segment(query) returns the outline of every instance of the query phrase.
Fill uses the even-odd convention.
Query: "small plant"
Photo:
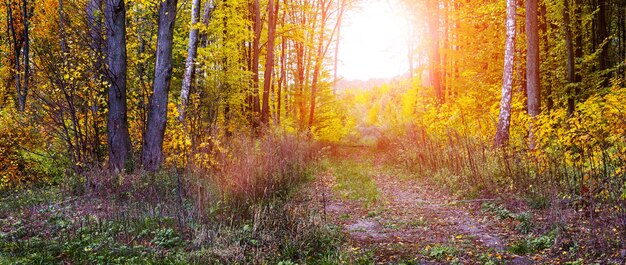
[[[430,246],[430,245],[425,248],[426,255],[439,261],[444,260],[449,260],[453,258],[455,258],[454,257],[458,251],[456,248],[448,246],[442,245],[438,245]]]
[[[555,230],[553,230],[553,231],[547,234],[539,236],[540,237],[532,237],[528,240],[528,244],[530,248],[536,251],[540,251],[544,249],[550,248],[553,244],[555,236]]]
[[[368,211],[367,216],[369,218],[371,218],[379,216],[385,211],[385,209],[381,207],[379,207],[374,210],[370,211]]]
[[[486,203],[481,206],[482,210],[491,212],[495,214],[500,220],[509,219],[513,219],[519,222],[516,227],[518,231],[524,234],[527,234],[531,232],[533,227],[532,218],[532,214],[529,212],[524,212],[517,214],[508,210],[505,207],[491,203]]]
[[[421,227],[425,228],[428,226],[428,222],[426,221],[424,217],[421,216],[417,219],[412,220],[406,224],[408,225],[406,226],[414,227],[412,228],[417,228]]]
[[[531,250],[526,240],[520,240],[518,241],[513,243],[508,249],[509,252],[518,255],[524,255],[531,252]]]
[[[484,203],[481,208],[486,211],[492,212],[492,213],[496,214],[497,217],[502,220],[510,218],[513,218],[513,213],[507,209],[500,205],[499,205],[492,203]]]
[[[532,214],[529,212],[522,212],[524,213],[516,214],[514,215],[515,221],[516,219],[519,223],[516,227],[516,229],[520,232],[524,234],[527,234],[531,232],[533,227],[532,218]]]
[[[518,255],[523,255],[539,251],[550,248],[553,244],[556,233],[556,229],[550,232],[550,233],[536,237],[532,236],[533,235],[529,236],[525,239],[518,241],[511,245],[508,249],[509,252]]]
[[[538,195],[534,196],[530,196],[527,200],[528,206],[533,209],[538,210],[547,209],[550,205],[550,200],[545,196]]]
[[[151,243],[156,245],[157,246],[168,249],[169,248],[175,247],[181,244],[183,242],[182,241],[178,236],[175,231],[171,228],[163,228],[156,230],[154,233],[154,237],[151,242]]]

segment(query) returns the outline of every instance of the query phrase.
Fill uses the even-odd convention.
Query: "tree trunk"
[[[65,55],[68,51],[66,39],[65,35],[64,24],[65,23],[64,18],[64,14],[63,1],[59,0],[59,29],[61,50],[63,54],[63,58],[65,58]]]
[[[267,50],[265,66],[264,73],[264,86],[262,102],[261,121],[263,124],[267,124],[269,121],[269,95],[270,89],[272,82],[273,71],[274,65],[274,45],[275,41],[276,21],[276,17],[278,10],[278,4],[274,9],[274,0],[269,0],[267,9],[268,15],[268,35]]]
[[[496,131],[495,142],[495,147],[501,147],[508,144],[511,113],[512,87],[513,81],[514,60],[515,48],[516,11],[516,5],[515,0],[506,0],[507,7],[506,15],[506,35],[505,52],[503,77],[502,96],[501,101],[499,119]]]
[[[606,15],[607,3],[608,0],[598,0],[597,5],[597,32],[596,30],[597,36],[597,44],[596,48],[601,50],[599,56],[599,67],[601,72],[609,68],[609,54],[608,52],[610,43],[609,45],[608,41],[603,47],[602,45],[607,38],[609,37],[607,27]],[[602,72],[602,86],[606,88],[609,84],[609,80],[608,75]]]
[[[188,44],[187,51],[187,57],[185,67],[184,77],[183,78],[180,96],[180,102],[178,107],[179,117],[178,117],[181,122],[183,122],[185,117],[185,112],[189,98],[190,89],[193,75],[195,68],[195,60],[197,55],[198,45],[198,37],[199,29],[196,27],[199,21],[200,9],[200,0],[193,0],[191,8],[191,21]]]
[[[22,94],[21,71],[20,61],[21,53],[21,47],[23,44],[23,36],[19,35],[18,31],[16,30],[15,23],[15,19],[13,13],[13,7],[12,3],[6,3],[7,12],[8,26],[10,32],[12,43],[11,41],[13,52],[12,69],[13,73],[12,78],[15,83],[16,93],[18,100],[17,110],[23,111],[22,106],[19,101]]]
[[[287,49],[285,36],[282,36],[281,39],[281,66],[279,82],[278,82],[277,105],[276,118],[277,124],[281,124],[281,116],[282,100],[282,96],[283,84],[286,83],[286,49]],[[285,25],[284,17],[283,15],[282,24],[283,25]]]
[[[253,0],[253,29],[254,35],[252,51],[252,63],[251,68],[253,76],[253,80],[252,103],[252,122],[253,126],[257,126],[257,117],[260,113],[259,90],[259,68],[260,46],[260,40],[262,28],[260,11],[260,7],[259,0]]]
[[[539,73],[539,45],[538,22],[538,0],[526,0],[526,28],[527,42],[526,73],[528,109],[528,113],[531,118],[529,125],[529,148],[534,150],[535,143],[532,125],[533,119],[540,114],[541,102],[541,95]]]
[[[177,0],[160,0],[156,59],[153,86],[153,93],[150,98],[150,107],[148,116],[146,132],[144,136],[142,155],[142,163],[145,170],[152,172],[157,171],[160,167],[163,161],[163,153],[162,148],[167,119],[168,94],[172,73],[172,58],[173,32],[176,16]]]
[[[541,19],[539,25],[539,30],[541,37],[542,42],[541,49],[545,55],[548,55],[551,47],[550,48],[549,38],[547,16],[547,10],[546,3],[541,3],[539,9],[540,7],[540,13]],[[545,71],[541,79],[546,81],[545,91],[546,99],[546,110],[551,111],[554,107],[554,103],[552,85],[552,75],[550,71]]]
[[[428,20],[430,37],[431,38],[430,45],[430,54],[429,58],[430,68],[430,77],[432,85],[434,89],[435,97],[437,103],[441,104],[445,102],[445,96],[441,82],[441,61],[439,49],[439,0],[428,0],[428,6],[430,17]]]
[[[563,18],[564,24],[565,37],[567,56],[567,80],[568,84],[567,93],[567,104],[568,108],[567,110],[569,116],[573,115],[575,108],[574,92],[571,86],[576,85],[575,74],[576,76],[575,59],[575,54],[572,33],[570,9],[570,4],[568,0],[564,0]]]
[[[124,170],[126,161],[130,159],[131,147],[128,128],[127,117],[126,88],[127,64],[126,41],[126,10],[124,0],[107,0],[105,7],[105,22],[107,30],[107,44],[108,76],[111,85],[108,90],[108,102],[109,108],[107,130],[107,141],[109,149],[109,169],[118,173]]]

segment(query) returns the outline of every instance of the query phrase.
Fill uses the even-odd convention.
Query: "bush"
[[[39,136],[37,132],[23,116],[8,108],[0,111],[0,190],[4,190],[22,188],[30,183],[46,180],[53,176],[58,175],[58,171],[52,168],[50,159],[35,153],[40,150],[39,143]]]
[[[258,138],[244,135],[225,137],[220,141],[211,140],[211,143],[201,144],[204,148],[199,148],[196,153],[190,155],[190,171],[184,178],[188,190],[193,191],[190,195],[194,197],[198,208],[210,210],[218,199],[234,208],[244,207],[257,201],[288,193],[295,186],[310,178],[311,174],[310,164],[315,158],[317,153],[313,145],[302,136],[281,132],[273,132]]]

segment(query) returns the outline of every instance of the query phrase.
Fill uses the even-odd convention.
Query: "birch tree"
[[[504,146],[508,143],[509,137],[509,132],[511,116],[511,106],[512,94],[513,74],[514,62],[516,26],[516,5],[515,0],[506,0],[506,34],[505,51],[503,76],[502,95],[500,106],[500,111],[498,124],[496,129],[495,146],[499,147]]]

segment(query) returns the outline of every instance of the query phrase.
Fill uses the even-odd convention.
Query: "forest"
[[[626,264],[626,0],[1,0],[0,11],[0,264],[573,264]],[[362,49],[375,41],[390,45],[403,58],[388,59]],[[348,68],[360,73],[367,69],[404,68],[393,76],[344,77]],[[351,43],[351,28],[371,20]],[[354,18],[384,8],[389,15]],[[349,63],[342,54],[350,53],[367,63]],[[401,39],[383,37],[381,31],[397,32]]]

